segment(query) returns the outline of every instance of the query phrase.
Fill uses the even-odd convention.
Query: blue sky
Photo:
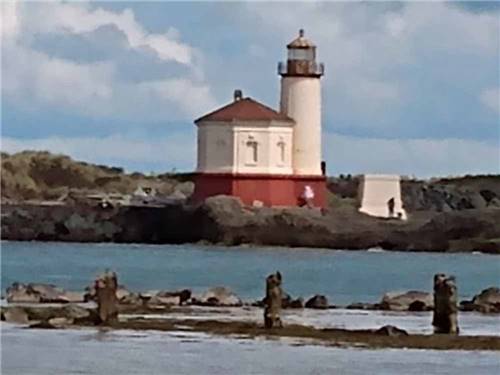
[[[323,82],[323,152],[330,174],[349,173],[397,173],[421,177],[500,172],[500,117],[499,86],[500,6],[494,2],[402,3],[330,2],[326,3],[240,2],[173,3],[165,2],[94,2],[62,3],[53,1],[44,3],[2,2],[2,150],[12,152],[27,149],[42,149],[68,154],[80,160],[117,165],[130,170],[152,171],[193,170],[196,158],[194,118],[230,101],[235,88],[272,107],[278,107],[279,87],[276,63],[285,58],[285,46],[301,27],[317,45],[319,58],[327,66]]]

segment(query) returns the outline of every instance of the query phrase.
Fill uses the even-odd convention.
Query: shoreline
[[[30,321],[29,325],[20,326],[21,329],[27,329],[42,333],[41,329],[80,329],[89,330],[94,329],[107,331],[122,330],[176,332],[204,333],[212,337],[220,337],[252,339],[262,338],[266,340],[281,339],[300,340],[293,345],[310,344],[332,347],[347,348],[360,348],[377,350],[388,349],[462,350],[500,351],[500,336],[470,335],[459,335],[408,333],[404,331],[393,333],[378,329],[362,329],[322,328],[304,324],[290,323],[284,322],[284,328],[264,329],[262,322],[250,321],[246,319],[231,321],[224,320],[225,314],[221,312],[210,315],[203,319],[198,316],[194,319],[190,319],[188,309],[184,316],[168,317],[173,311],[163,311],[160,315],[150,316],[145,315],[141,316],[125,314],[121,315],[119,321],[109,326],[99,326],[83,319],[68,322],[60,326],[53,326],[35,321]],[[202,308],[199,310],[210,310],[210,308]]]
[[[500,222],[500,209],[468,210],[440,213],[417,213],[406,222],[374,218],[359,213],[353,208],[322,211],[302,208],[256,208],[243,206],[239,200],[232,197],[220,196],[211,198],[199,205],[180,203],[163,206],[120,206],[107,208],[85,205],[2,204],[2,240],[19,241],[44,241],[78,243],[175,244],[215,245],[228,247],[241,246],[264,246],[284,248],[308,248],[351,251],[384,251],[444,253],[471,253],[500,254],[500,228],[495,223]]]

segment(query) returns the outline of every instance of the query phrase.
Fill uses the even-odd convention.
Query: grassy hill
[[[67,156],[52,154],[48,152],[41,152],[26,151],[10,155],[5,153],[1,153],[1,198],[15,201],[30,200],[55,200],[71,192],[90,193],[96,192],[119,193],[132,193],[139,186],[154,187],[159,193],[167,195],[171,193],[184,176],[171,176],[167,174],[162,175],[148,176],[141,173],[125,173],[122,168],[111,167],[91,164],[74,160]]]

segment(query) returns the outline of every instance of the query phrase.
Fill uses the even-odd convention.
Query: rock
[[[327,309],[329,306],[328,300],[326,296],[322,295],[316,295],[312,297],[305,303],[305,308],[322,309]]]
[[[282,294],[282,307],[283,309],[296,308],[304,308],[304,300],[300,297],[294,299],[287,293],[283,291]],[[265,303],[265,297],[262,302]]]
[[[84,302],[84,294],[79,292],[70,292],[51,284],[33,283],[26,284],[18,283],[14,283],[11,287],[7,288],[7,301],[11,303],[59,303],[80,302]]]
[[[179,299],[179,304],[183,304],[185,303],[191,298],[192,294],[191,290],[187,289],[182,289],[184,290],[176,291],[161,291],[156,294],[159,297],[178,297]]]
[[[26,324],[28,323],[29,319],[28,315],[24,309],[20,307],[14,306],[12,307],[6,308],[4,312],[4,310],[2,310],[2,320],[3,320],[9,323]]]
[[[71,303],[80,303],[85,302],[85,293],[83,292],[69,291],[65,291],[60,297],[64,302]]]
[[[73,324],[74,320],[72,318],[62,317],[55,317],[57,318],[52,318],[48,320],[48,325],[52,327],[53,328],[63,328]]]
[[[147,302],[148,305],[155,306],[173,306],[180,305],[180,301],[181,301],[179,296],[167,296],[163,297],[158,295],[153,295]]]
[[[175,186],[175,192],[180,192],[185,197],[190,197],[193,193],[195,188],[195,184],[194,183],[190,181],[186,181],[186,182],[179,183],[179,184]]]
[[[195,299],[194,304],[206,305],[211,306],[242,306],[242,302],[240,298],[233,292],[229,288],[225,287],[215,287],[210,289],[201,295],[199,299]]]
[[[142,300],[139,294],[135,293],[129,293],[129,294],[122,297],[119,301],[120,304],[129,305],[142,305]]]
[[[286,308],[295,309],[299,309],[304,308],[304,301],[302,297],[298,297],[297,299],[291,299]]]
[[[132,293],[123,286],[121,285],[117,288],[116,292],[116,296],[118,300],[120,300],[130,295]]]
[[[387,325],[382,327],[375,331],[375,333],[381,335],[394,337],[395,336],[408,336],[408,335],[407,331],[391,325]]]
[[[432,310],[434,304],[433,299],[433,295],[430,293],[418,291],[410,291],[406,292],[394,292],[386,293],[383,297],[380,304],[380,308],[383,310],[398,311],[410,311],[410,305],[414,308],[418,308],[418,311],[425,311]]]
[[[472,302],[476,304],[488,304],[495,305],[500,304],[500,288],[496,287],[491,287],[484,290],[473,298]]]
[[[37,303],[41,302],[41,296],[37,293],[30,289],[28,289],[27,285],[20,283],[15,283],[11,285],[13,286],[8,287],[6,291],[6,298],[9,303]]]
[[[491,287],[482,291],[478,295],[474,296],[471,301],[462,301],[460,304],[460,308],[464,311],[475,311],[483,313],[500,313],[500,288],[496,287]]]
[[[425,303],[426,302],[424,302],[420,300],[416,300],[411,303],[410,304],[408,307],[408,311],[417,312],[427,311],[428,309]]]
[[[90,317],[91,313],[90,310],[80,306],[72,304],[69,304],[62,307],[62,313],[65,318],[72,319],[84,319]]]

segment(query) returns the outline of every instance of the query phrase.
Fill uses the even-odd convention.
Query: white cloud
[[[345,173],[357,174],[370,173],[390,173],[423,177],[472,174],[500,173],[500,145],[486,142],[450,138],[437,140],[427,139],[404,139],[358,138],[329,133],[325,135],[323,145],[323,153],[328,165],[329,172],[334,174]]]
[[[194,162],[196,158],[195,140],[192,135],[184,133],[175,133],[169,136],[152,139],[141,139],[119,135],[112,135],[104,137],[54,137],[38,139],[17,139],[3,136],[1,148],[3,152],[13,153],[25,150],[48,151],[68,155],[77,160],[100,164],[115,165],[125,167],[132,166],[142,166],[144,171],[150,165],[155,165],[161,171],[169,170],[175,167],[185,171],[190,171],[194,169]]]
[[[51,108],[93,117],[148,121],[170,121],[191,119],[212,108],[216,103],[207,82],[203,80],[203,56],[201,52],[179,41],[179,32],[171,27],[165,34],[148,33],[136,20],[132,11],[128,9],[118,12],[107,11],[93,4],[52,2],[48,3],[21,3],[13,2],[8,6],[2,5],[2,20],[9,20],[2,27],[2,50],[3,54],[2,75],[2,95],[23,110],[42,110]],[[99,62],[91,63],[56,57],[32,47],[31,38],[36,35],[50,35],[61,36],[66,33],[78,34],[92,32],[105,25],[114,26],[125,35],[128,44],[125,48],[134,49],[138,54],[148,49],[154,51],[162,63],[188,67],[187,71],[180,73],[174,78],[159,77],[155,80],[131,81],[117,73],[118,67],[113,59],[105,60],[97,58]]]
[[[19,3],[12,1],[6,1],[0,3],[0,12],[1,18],[0,33],[0,37],[5,38],[12,38],[16,36],[19,30],[19,22],[18,11]]]
[[[180,36],[177,31],[171,29],[163,34],[148,33],[136,20],[133,12],[129,9],[125,9],[121,12],[108,11],[101,8],[94,8],[88,3],[83,2],[77,3],[66,3],[54,2],[49,4],[45,3],[39,4],[30,4],[22,15],[23,25],[30,33],[53,33],[57,34],[66,33],[80,34],[92,32],[103,26],[113,26],[123,33],[131,49],[149,48],[155,52],[159,58],[165,61],[175,61],[179,63],[189,65],[193,63],[193,49],[188,45],[175,40]]]
[[[473,70],[480,71],[494,62],[498,70],[499,42],[498,13],[475,14],[443,2],[424,3],[420,2],[390,3],[360,3],[336,2],[332,3],[296,3],[290,8],[277,3],[256,4],[248,2],[241,23],[247,32],[259,35],[263,39],[271,35],[273,39],[289,41],[300,27],[305,27],[306,33],[318,46],[319,59],[326,64],[324,108],[347,120],[346,126],[364,128],[369,117],[371,127],[380,129],[400,127],[399,120],[405,109],[417,108],[423,111],[433,110],[440,111],[432,105],[443,98],[442,91],[450,90],[466,93],[477,84],[479,73],[471,74]],[[422,118],[434,116],[434,113],[422,113]],[[432,119],[439,123],[444,123],[443,119]],[[427,100],[435,94],[436,101]],[[260,27],[255,27],[257,21]],[[461,103],[446,103],[452,105]]]
[[[113,93],[113,64],[107,63],[79,64],[73,61],[51,57],[43,53],[38,52],[11,44],[3,57],[3,71],[2,92],[8,96],[16,98],[19,103],[29,105],[31,99],[39,103],[80,109],[84,111],[92,112],[92,108],[98,107],[99,101],[110,99]]]
[[[481,93],[479,98],[483,105],[492,110],[498,113],[500,113],[500,89],[498,88],[489,88],[491,89],[486,89]],[[500,125],[497,120],[497,125],[500,126]]]

